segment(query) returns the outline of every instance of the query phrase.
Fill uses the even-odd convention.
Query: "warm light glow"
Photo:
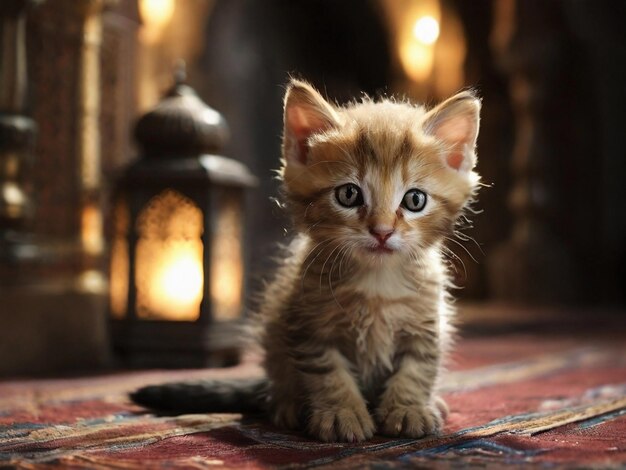
[[[199,318],[200,305],[203,295],[203,288],[202,243],[198,240],[179,240],[154,241],[138,244],[138,260],[143,261],[144,265],[137,265],[142,272],[142,282],[138,286],[138,299],[137,314],[139,318],[152,319],[193,321]]]
[[[241,313],[241,303],[243,284],[243,278],[241,244],[241,215],[240,200],[234,194],[230,196],[224,192],[219,202],[220,210],[217,221],[214,239],[212,245],[211,288],[213,307],[213,317],[219,320],[237,319]]]
[[[400,64],[408,83],[398,83],[410,97],[420,101],[445,98],[464,86],[464,67],[466,52],[465,36],[462,23],[455,9],[438,0],[382,0],[381,3],[385,9],[397,51]],[[498,7],[511,2],[495,2]]]
[[[140,0],[139,5],[140,14],[144,23],[144,27],[141,32],[143,38],[148,43],[154,43],[158,41],[164,28],[168,25],[173,15],[175,8],[175,0]]]
[[[406,75],[425,90],[432,81],[435,55],[435,50],[438,46],[438,40],[440,32],[441,7],[438,0],[406,0],[405,9],[396,8],[397,34],[399,56]]]
[[[174,12],[175,6],[175,0],[140,0],[139,5],[140,13],[141,17],[146,25],[153,28],[161,28],[169,22]]]
[[[127,306],[129,282],[129,252],[128,248],[127,235],[129,224],[129,213],[127,204],[119,203],[115,206],[114,217],[114,236],[111,247],[110,282],[110,303],[111,313],[114,318],[120,319],[125,317],[127,310]]]
[[[415,41],[411,41],[401,47],[401,55],[407,75],[413,80],[419,82],[426,81],[429,77],[432,71],[433,65],[434,53],[433,48]]]
[[[183,243],[174,246],[169,250],[168,259],[164,260],[160,271],[155,274],[157,291],[162,303],[174,306],[180,306],[183,308],[196,303],[201,299],[203,283],[203,273],[201,261],[194,252],[193,247]]]
[[[169,190],[152,199],[137,220],[137,230],[139,237],[136,247],[136,267],[135,280],[137,292],[136,312],[138,318],[181,321],[193,321],[199,318],[204,286],[203,255],[204,250],[201,238],[203,230],[203,219],[201,210],[190,200],[177,192]]]
[[[457,14],[451,10],[447,10],[445,18],[446,29],[442,31],[437,43],[433,72],[434,76],[434,89],[436,96],[442,97],[451,95],[460,89],[464,84],[464,69],[466,50],[465,37],[462,24]]]
[[[77,287],[84,292],[96,294],[100,294],[106,291],[107,285],[106,280],[101,272],[97,270],[87,270],[80,274],[77,279]]]
[[[83,207],[81,215],[81,241],[85,252],[91,255],[99,255],[104,249],[102,214],[99,208],[94,204],[90,204]]]
[[[439,22],[431,16],[425,16],[418,19],[415,23],[413,29],[413,36],[420,42],[426,45],[430,45],[434,44],[439,36]]]

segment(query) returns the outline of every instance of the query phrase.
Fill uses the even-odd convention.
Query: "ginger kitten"
[[[363,100],[340,108],[326,101],[313,87],[302,81],[292,80],[285,95],[282,188],[286,209],[291,216],[297,233],[275,278],[264,292],[258,317],[267,378],[259,382],[220,384],[218,394],[214,382],[148,387],[133,394],[135,401],[149,406],[190,409],[190,401],[201,402],[206,411],[236,408],[238,403],[220,406],[226,394],[238,393],[237,397],[264,405],[276,426],[305,429],[309,435],[324,441],[363,441],[375,433],[416,438],[440,431],[446,410],[445,403],[436,395],[442,361],[450,342],[449,320],[453,312],[448,297],[448,274],[443,255],[443,239],[452,233],[456,221],[475,193],[479,179],[475,171],[480,102],[471,92],[461,92],[430,110],[403,102]]]

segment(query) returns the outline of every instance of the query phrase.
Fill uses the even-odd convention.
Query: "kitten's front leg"
[[[382,395],[380,404],[376,411],[376,416],[380,426],[381,433],[390,436],[402,436],[416,438],[439,432],[443,423],[443,417],[447,412],[446,406],[442,399],[433,396],[433,389],[436,381],[439,368],[440,355],[436,336],[426,337],[421,336],[412,338],[402,345],[399,351],[396,371],[387,381],[385,391]]]
[[[366,404],[350,371],[348,362],[336,349],[330,348],[320,353],[302,357],[295,366],[301,374],[307,394],[310,414],[307,425],[307,431],[313,436],[324,441],[344,441],[351,442],[362,441],[373,436],[375,429],[375,425],[367,409]]]

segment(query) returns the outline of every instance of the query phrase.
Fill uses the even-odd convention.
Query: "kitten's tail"
[[[130,393],[130,398],[137,404],[158,410],[191,413],[209,412],[238,413],[255,413],[264,411],[267,394],[268,383],[265,377],[258,378],[236,379],[212,379],[190,382],[178,382],[147,386]]]

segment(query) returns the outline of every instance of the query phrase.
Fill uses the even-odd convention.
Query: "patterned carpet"
[[[507,334],[486,338],[471,338],[460,341],[443,389],[451,410],[443,435],[420,440],[376,438],[364,444],[324,444],[295,433],[287,433],[272,427],[260,417],[235,415],[204,415],[156,416],[129,402],[125,394],[141,385],[185,378],[240,376],[259,373],[258,366],[250,362],[235,368],[218,370],[128,372],[81,378],[49,380],[17,380],[0,383],[0,467],[37,468],[188,468],[192,469],[241,468],[455,468],[461,466],[472,468],[537,465],[552,468],[626,468],[626,341],[614,338],[541,337],[529,334]]]

